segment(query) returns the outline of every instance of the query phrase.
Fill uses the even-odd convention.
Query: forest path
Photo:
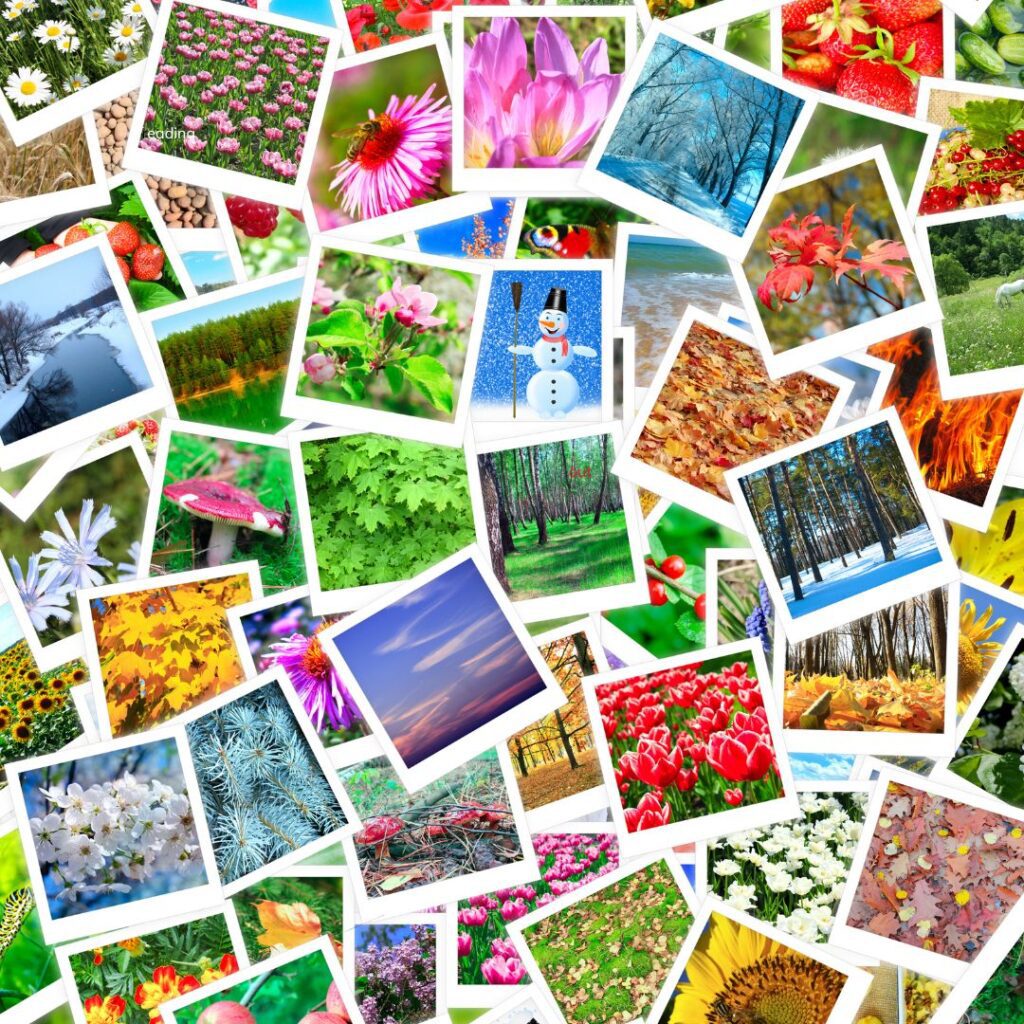
[[[627,583],[634,579],[624,511],[602,513],[600,524],[594,526],[592,513],[583,514],[581,522],[547,521],[548,542],[542,546],[537,545],[537,530],[535,522],[514,536],[517,551],[506,556],[506,569],[513,600],[518,600],[557,595]]]
[[[941,557],[928,524],[923,524],[897,538],[895,549],[896,559],[886,563],[879,542],[862,550],[862,557],[858,560],[852,553],[845,556],[848,564],[844,569],[839,559],[818,565],[823,582],[815,582],[809,569],[800,575],[804,598],[794,602],[791,582],[788,577],[781,581],[783,595],[791,614],[796,618],[904,577],[941,561]]]
[[[556,761],[530,769],[527,777],[517,776],[517,784],[523,799],[524,808],[529,811],[587,790],[602,785],[602,776],[596,748],[574,753],[580,767],[573,769],[569,767],[568,758],[564,757]]]

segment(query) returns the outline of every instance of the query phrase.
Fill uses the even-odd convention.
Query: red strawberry
[[[55,251],[57,251],[62,247],[54,243],[48,243],[35,249],[34,254],[36,258],[43,256]]]
[[[123,437],[132,432],[133,427],[126,423],[117,426],[114,430],[115,436],[118,438]]]
[[[928,19],[942,10],[941,0],[870,0],[873,10],[874,19],[878,26],[892,32]]]
[[[887,59],[856,59],[845,67],[838,80],[835,91],[839,96],[895,112],[907,114],[913,110],[917,91],[915,82],[902,67]]]
[[[822,53],[810,53],[797,57],[794,61],[792,67],[795,71],[812,79],[816,88],[831,91],[835,85],[841,70],[828,56]]]
[[[66,231],[63,244],[67,246],[91,237],[90,233],[83,225],[74,225]]]
[[[238,196],[227,196],[225,202],[231,223],[247,237],[267,238],[276,228],[278,223],[279,208],[275,205]]]
[[[153,437],[159,433],[159,425],[155,419],[147,418],[142,420],[140,424],[145,434],[149,437]]]
[[[127,256],[134,252],[141,242],[139,231],[129,222],[125,221],[115,224],[107,233],[107,239],[117,256]]]
[[[783,77],[794,84],[814,89],[820,88],[818,81],[809,75],[801,73],[785,66],[783,72]]]
[[[784,5],[782,9],[783,19],[783,32],[797,31],[807,28],[808,19],[832,7],[832,0],[795,0]]]
[[[873,30],[866,17],[867,10],[859,0],[834,0],[832,9],[810,19],[812,25],[817,27],[815,45],[835,62],[842,64],[861,55],[864,51],[855,48],[862,45],[869,49],[874,42]]]
[[[943,31],[941,25],[931,22],[912,25],[896,32],[893,41],[893,51],[896,58],[921,75],[932,76],[941,76],[943,69]]]
[[[165,259],[164,252],[160,246],[152,244],[144,244],[138,246],[132,257],[132,274],[139,281],[154,281],[161,277]]]
[[[126,284],[131,280],[131,270],[126,260],[120,257],[117,257],[117,263]]]

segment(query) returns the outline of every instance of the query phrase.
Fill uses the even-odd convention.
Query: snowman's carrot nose
[[[540,325],[546,328],[552,329],[557,325],[551,321],[541,320]]]

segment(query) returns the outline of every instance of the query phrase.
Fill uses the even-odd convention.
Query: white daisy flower
[[[45,73],[38,69],[26,67],[20,67],[16,73],[12,73],[8,76],[4,90],[9,99],[19,107],[33,107],[48,102],[52,96],[52,90],[47,77]]]
[[[69,35],[74,34],[70,24],[67,21],[47,19],[38,26],[33,32],[34,36],[44,42],[57,42]]]
[[[18,30],[8,34],[6,37],[6,41],[10,42],[14,42],[22,38],[23,34],[20,30]]]
[[[133,18],[126,18],[113,22],[108,28],[109,35],[121,45],[134,46],[141,42],[143,31],[141,23]]]
[[[78,91],[86,87],[90,84],[88,78],[81,74],[77,74],[70,77],[63,82],[63,89],[65,93]]]
[[[66,53],[73,53],[80,49],[81,43],[80,39],[76,36],[67,36],[56,42],[56,48],[60,51]]]
[[[96,22],[102,21],[106,16],[106,12],[103,6],[99,5],[95,5],[87,8],[86,13],[87,18],[91,21]]]
[[[144,13],[142,3],[137,0],[129,0],[122,6],[122,18],[142,19]]]
[[[131,63],[131,54],[129,50],[123,48],[119,45],[105,48],[102,57],[104,63],[116,66],[126,66]]]
[[[2,13],[3,18],[9,21],[13,21],[22,15],[22,11],[18,9],[6,8]]]

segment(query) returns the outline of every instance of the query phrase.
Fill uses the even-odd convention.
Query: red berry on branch
[[[661,571],[667,576],[673,579],[679,579],[686,573],[686,564],[683,558],[678,555],[669,555],[661,564]]]
[[[659,580],[649,578],[648,582],[650,603],[655,606],[663,606],[668,600],[667,592],[664,584]]]
[[[706,594],[701,593],[696,599],[694,605],[694,612],[698,619],[705,622],[706,616]]]

